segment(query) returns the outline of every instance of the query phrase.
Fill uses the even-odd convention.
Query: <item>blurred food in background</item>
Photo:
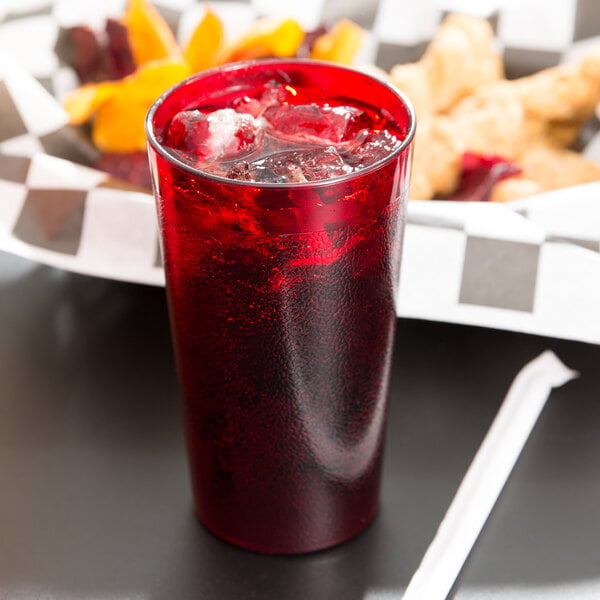
[[[144,119],[149,108],[157,97],[176,83],[197,72],[229,62],[267,57],[307,57],[350,65],[362,41],[362,29],[348,20],[340,21],[330,28],[322,27],[315,31],[304,31],[294,19],[265,18],[257,20],[243,36],[233,41],[227,40],[224,25],[209,6],[185,45],[180,47],[166,22],[152,4],[146,0],[130,0],[121,20],[107,19],[104,31],[97,32],[85,26],[70,28],[70,62],[83,85],[62,99],[73,124],[91,123],[91,139],[102,154],[97,166],[116,176],[145,187],[150,187],[149,173],[146,165]]]
[[[418,120],[410,198],[505,201],[600,179],[600,166],[571,149],[600,101],[600,51],[586,55],[578,64],[554,67],[520,79],[507,80],[493,31],[487,20],[454,13],[446,18],[419,62],[395,65],[388,74],[374,67],[365,68],[404,91],[414,104]],[[70,29],[70,62],[83,85],[66,96],[64,103],[73,124],[90,123],[93,142],[103,155],[96,166],[136,184],[150,188],[145,147],[144,117],[152,102],[165,90],[195,72],[237,60],[267,57],[306,57],[352,65],[363,40],[363,30],[348,20],[306,32],[295,19],[258,19],[242,37],[228,41],[225,26],[209,6],[185,45],[179,45],[168,25],[148,0],[130,0],[121,20],[107,19],[105,30],[99,33],[83,26]]]
[[[419,62],[394,66],[385,77],[408,95],[414,104],[418,119],[411,194],[414,199],[446,198],[460,200],[484,200],[503,201],[600,179],[600,167],[580,154],[568,149],[576,140],[584,124],[593,116],[600,99],[600,50],[589,54],[576,65],[561,65],[515,80],[505,80],[501,54],[497,47],[491,27],[486,20],[455,14],[446,18]]]

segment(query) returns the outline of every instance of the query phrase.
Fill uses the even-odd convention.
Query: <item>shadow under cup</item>
[[[172,332],[183,401],[187,445],[197,516],[211,532],[236,545],[268,553],[302,553],[333,546],[355,535],[369,524],[377,511],[387,404],[387,393],[395,320],[395,297],[399,269],[414,122],[413,112],[396,90],[365,74],[333,64],[296,60],[265,60],[231,65],[202,73],[172,89],[155,103],[148,115],[149,154],[162,240]],[[161,134],[174,114],[182,110],[214,104],[217,108],[274,80],[294,87],[300,96],[322,102],[329,99],[370,105],[391,114],[406,134],[402,145],[389,156],[358,172],[324,181],[284,184],[233,181],[201,172],[179,161],[160,145]]]

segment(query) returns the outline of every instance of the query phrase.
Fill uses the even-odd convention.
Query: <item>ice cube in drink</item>
[[[405,133],[393,119],[376,112],[373,107],[361,107],[325,102],[291,103],[302,98],[292,86],[270,82],[253,92],[251,98],[246,95],[234,99],[229,106],[214,109],[214,102],[209,106],[182,111],[172,118],[164,133],[163,142],[177,157],[189,165],[210,173],[234,179],[266,183],[298,183],[332,178],[352,173],[371,165],[391,154],[401,145]]]

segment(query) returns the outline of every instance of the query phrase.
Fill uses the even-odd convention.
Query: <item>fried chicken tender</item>
[[[405,92],[414,105],[418,120],[414,151],[411,198],[428,199],[451,194],[459,184],[464,152],[499,156],[516,163],[522,168],[522,174],[498,183],[491,198],[496,201],[503,201],[544,191],[600,179],[600,168],[589,160],[565,148],[575,141],[583,124],[591,117],[600,101],[600,49],[591,52],[576,64],[560,65],[517,80],[505,80],[501,56],[496,46],[493,32],[487,20],[455,13],[446,18],[419,62],[394,66],[387,80]]]
[[[496,202],[502,202],[522,198],[543,192],[600,180],[600,166],[578,153],[564,148],[555,148],[548,146],[538,146],[525,153],[520,160],[520,165],[523,170],[522,175],[510,178],[500,182],[496,185],[489,199]]]
[[[507,158],[519,158],[531,148],[536,148],[542,144],[557,147],[563,147],[573,142],[582,124],[593,115],[596,106],[600,100],[600,53],[587,56],[578,65],[562,65],[544,70],[531,76],[511,81],[504,80],[480,87],[472,95],[458,103],[449,114],[459,124],[467,149],[474,152],[499,154]]]
[[[523,154],[520,161],[524,176],[540,183],[544,191],[553,190],[594,181],[600,180],[600,166],[590,160],[581,154],[565,148],[556,148],[540,145]]]
[[[472,95],[464,99],[450,112],[448,117],[454,124],[455,135],[459,137],[461,150],[479,154],[499,155],[508,159],[516,159],[520,154],[530,135],[527,126],[527,117],[519,96],[515,94],[510,82],[505,80],[484,86]]]
[[[442,116],[423,117],[418,124],[415,136],[410,195],[411,199],[425,200],[449,194],[456,189],[459,182],[461,171],[461,159],[464,147],[460,138],[457,134],[456,126],[449,118]]]
[[[485,154],[498,154],[519,164],[523,171],[518,183],[503,182],[495,193],[494,200],[515,198],[600,179],[600,167],[580,154],[564,148],[575,140],[582,125],[594,114],[595,108],[600,101],[600,51],[587,56],[577,65],[561,65],[517,80],[498,82],[479,88],[474,95],[460,102],[450,114],[457,127],[457,135],[461,136],[467,151]]]
[[[427,112],[445,112],[461,99],[469,95],[480,86],[503,78],[503,66],[500,53],[497,49],[492,28],[486,20],[460,14],[452,14],[445,18],[436,35],[430,44],[421,60],[416,63],[397,65],[391,69],[390,78],[395,85],[406,93],[413,103],[418,116]]]
[[[487,93],[465,97],[449,115],[430,114],[419,119],[415,140],[411,189],[411,199],[427,199],[443,197],[452,193],[458,187],[462,166],[461,156],[466,152],[480,154],[499,155],[511,160],[516,160],[527,138],[525,113],[517,96],[502,81],[485,86]]]
[[[490,196],[490,201],[497,202],[504,202],[523,198],[543,192],[542,186],[537,182],[522,176],[514,176],[501,181],[496,184],[493,189]]]
[[[600,97],[600,49],[587,55],[577,64],[560,65],[511,82],[516,93],[529,117],[539,119],[549,123],[557,121],[581,123],[592,115]]]
[[[418,63],[407,63],[393,67],[390,73],[389,80],[395,86],[406,94],[412,103],[418,118],[432,113],[434,109],[433,94],[430,78],[422,64]]]

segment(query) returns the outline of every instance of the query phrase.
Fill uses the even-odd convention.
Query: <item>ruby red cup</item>
[[[373,520],[378,506],[387,406],[388,382],[396,318],[395,307],[415,119],[404,97],[390,86],[364,73],[327,63],[303,60],[263,60],[229,65],[201,73],[171,89],[154,104],[147,117],[148,148],[160,228],[173,342],[182,394],[184,421],[195,509],[200,521],[214,534],[236,545],[267,553],[304,553],[329,547],[355,536]],[[372,105],[392,116],[405,134],[398,149],[360,171],[327,180],[282,184],[230,180],[190,167],[159,142],[171,118],[181,110],[218,101],[225,94],[241,95],[275,80],[309,92],[314,98]]]

